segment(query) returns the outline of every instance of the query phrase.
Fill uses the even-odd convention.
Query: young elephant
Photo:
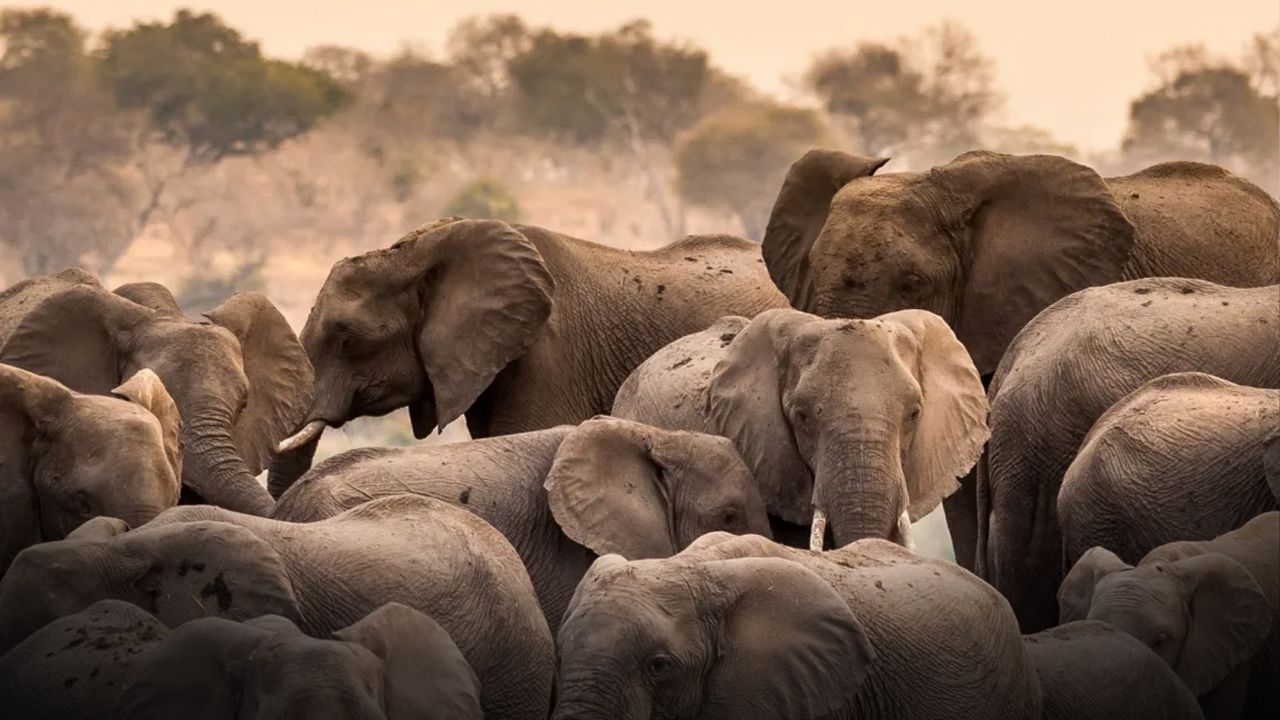
[[[0,363],[0,577],[20,550],[38,542],[61,539],[86,520],[101,515],[113,516],[138,526],[178,502],[181,475],[180,420],[175,406],[156,374],[144,368],[112,391],[113,397],[77,394],[55,380]]]
[[[1280,483],[1280,477],[1270,479],[1264,463],[1264,443],[1280,424],[1280,391],[1245,387],[1202,373],[1177,373],[1153,379],[1114,405],[1094,424],[1064,476],[1057,503],[1067,568],[1092,546],[1103,546],[1127,563],[1136,563],[1157,546],[1180,540],[1208,540],[1239,527],[1257,515],[1278,509],[1280,485],[1274,490],[1267,485]]]
[[[1253,519],[1241,528],[1208,542],[1174,542],[1153,550],[1134,568],[1103,548],[1095,548],[1084,554],[1063,581],[1058,597],[1063,621],[1083,619],[1099,620],[1116,625],[1150,647],[1172,667],[1201,702],[1208,718],[1276,717],[1280,712],[1280,616],[1280,512],[1270,512]]]
[[[810,547],[821,549],[828,521],[837,546],[865,538],[892,538],[908,545],[911,523],[933,510],[977,460],[987,436],[985,391],[970,358],[943,319],[927,311],[908,310],[869,320],[828,320],[790,309],[766,311],[752,320],[727,316],[705,330],[673,342],[637,368],[618,391],[612,414],[663,427],[702,431],[729,437],[752,470],[770,513],[791,524],[812,524]]]
[[[629,562],[614,554],[597,559],[575,594],[558,639],[557,703],[553,720],[680,718],[688,720],[848,720],[852,718],[1026,720],[1039,717],[1039,687],[1008,605],[995,591],[953,563],[923,559],[886,541],[867,540],[822,555],[775,544],[759,537],[714,533],[672,558]]]
[[[408,492],[461,505],[493,525],[512,543],[527,568],[551,630],[555,633],[574,589],[597,554],[618,553],[632,560],[671,556],[708,531],[769,534],[765,509],[751,475],[728,440],[700,433],[673,432],[614,418],[598,417],[578,425],[447,445],[355,449],[319,464],[280,498],[274,517],[295,522],[310,522],[330,517],[377,497]]]
[[[541,719],[549,706],[553,666],[553,642],[520,559],[498,532],[471,514],[433,499],[404,495],[378,499],[319,523],[295,524],[241,514],[209,506],[181,506],[167,511],[141,528],[110,537],[106,523],[98,523],[88,539],[71,539],[34,546],[21,553],[0,585],[0,653],[7,650],[53,620],[109,598],[134,602],[170,627],[208,616],[242,621],[273,613],[294,622],[306,633],[320,638],[351,624],[388,602],[400,602],[435,619],[453,639],[481,683],[485,718]]]
[[[1123,631],[1103,622],[1079,620],[1023,638],[1031,661],[1037,670],[1042,696],[1042,720],[1127,720],[1139,718],[1160,718],[1164,720],[1202,720],[1204,716],[1196,698],[1172,669],[1151,649]]]

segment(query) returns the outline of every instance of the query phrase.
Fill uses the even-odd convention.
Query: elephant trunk
[[[311,468],[320,439],[322,433],[316,433],[310,440],[289,452],[273,455],[268,472],[268,492],[272,497],[277,499]]]
[[[196,420],[183,429],[186,452],[183,465],[183,483],[200,495],[205,502],[238,512],[265,517],[270,515],[274,507],[274,502],[266,490],[251,473],[238,452],[230,433],[229,418],[210,420]]]
[[[591,673],[569,673],[559,680],[558,696],[552,716],[552,720],[587,720],[599,718],[628,718],[634,716],[627,713],[622,706],[622,700],[626,695],[625,688],[621,687],[621,682],[601,683],[598,671]]]
[[[327,426],[339,426],[349,418],[351,405],[350,393],[345,390],[345,383],[337,383],[327,380],[316,382],[312,404],[304,422],[297,432],[280,442],[269,466],[268,489],[271,497],[278,498],[310,469],[320,440]]]
[[[899,521],[906,504],[905,487],[897,451],[893,443],[886,440],[858,439],[848,443],[832,443],[829,452],[821,454],[816,468],[814,497],[815,523],[811,544],[822,544],[817,526],[820,517],[829,523],[837,548],[867,537],[889,539],[905,544]]]

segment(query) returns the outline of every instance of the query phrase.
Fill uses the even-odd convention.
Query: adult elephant
[[[284,456],[272,471],[271,488],[276,497],[305,470],[323,427],[408,406],[414,434],[419,438],[465,414],[472,437],[478,438],[577,423],[608,411],[618,386],[632,369],[663,345],[729,314],[749,316],[787,303],[768,278],[757,244],[726,236],[693,236],[651,253],[612,249],[532,226],[513,226],[499,221],[445,220],[412,232],[390,247],[337,262],[320,291],[300,337],[316,370],[316,392],[302,430],[280,446]]]
[[[1091,169],[1061,157],[970,152],[929,171],[872,175],[888,160],[865,158],[836,151],[814,150],[793,164],[777,196],[763,241],[763,255],[771,275],[795,308],[827,317],[871,317],[906,308],[929,309],[946,319],[969,351],[980,374],[989,379],[1015,334],[1043,308],[1079,289],[1143,277],[1166,276],[1198,278],[1229,286],[1249,287],[1280,283],[1280,207],[1266,192],[1216,166],[1187,162],[1164,163],[1125,177],[1104,179]],[[970,479],[945,505],[961,563],[968,565],[975,543],[974,485]]]
[[[273,517],[293,522],[312,522],[333,516],[375,498],[408,492],[454,503],[486,520],[509,540],[525,563],[552,634],[556,632],[573,592],[596,555],[618,553],[630,559],[665,557],[677,552],[708,531],[770,534],[764,505],[751,474],[728,439],[699,433],[673,432],[615,418],[601,417],[571,426],[458,443],[402,448],[361,448],[322,461],[280,497]]]
[[[822,550],[828,526],[838,547],[863,538],[885,538],[909,546],[911,523],[933,510],[976,461],[988,436],[986,395],[972,361],[947,324],[935,314],[917,309],[892,313],[870,320],[826,320],[795,309],[765,311],[753,320],[728,316],[707,329],[672,342],[638,367],[624,383],[614,401],[613,414],[658,426],[720,434],[732,439],[754,474],[770,514],[779,518],[779,537],[790,524],[810,527],[808,547]]]
[[[1175,373],[1151,380],[1106,411],[1090,430],[1063,479],[1056,504],[1064,543],[1064,566],[1070,568],[1090,547],[1103,546],[1131,565],[1160,545],[1176,541],[1207,541],[1242,526],[1253,517],[1280,508],[1280,477],[1268,476],[1278,469],[1264,467],[1264,442],[1280,425],[1280,391],[1245,387],[1202,373]]]
[[[1115,403],[1150,380],[1168,373],[1198,371],[1255,388],[1280,388],[1280,318],[1276,313],[1280,287],[1240,289],[1190,279],[1154,278],[1089,289],[1066,297],[1041,313],[1017,337],[999,367],[989,389],[991,439],[978,467],[979,573],[1008,597],[1026,632],[1041,630],[1056,622],[1055,594],[1062,575],[1063,544],[1057,516],[1058,498],[1064,475],[1093,424]]]
[[[266,297],[256,293],[238,293],[199,321],[187,319],[168,290],[153,283],[128,285],[109,293],[89,274],[77,269],[26,280],[0,294],[0,361],[51,377],[82,393],[106,394],[144,367],[154,371],[172,397],[182,418],[182,486],[197,499],[238,511],[260,515],[270,514],[272,499],[254,477],[268,464],[273,444],[297,426],[311,399],[312,372],[304,352],[288,323]]]
[[[1030,720],[1040,717],[1039,685],[1007,604],[994,590],[951,562],[924,559],[880,539],[862,541],[836,551],[816,553],[775,544],[759,537],[714,533],[673,558],[627,562],[614,554],[597,559],[576,593],[559,636],[556,720],[678,718],[693,720],[845,720],[855,718],[931,720],[987,719]]]
[[[265,614],[281,615],[313,637],[323,637],[354,623],[388,602],[399,602],[432,617],[449,634],[479,679],[485,718],[542,720],[550,703],[555,648],[521,560],[498,532],[470,513],[433,499],[403,495],[378,499],[322,522],[296,525],[206,506],[181,506],[165,512],[143,527],[116,535],[105,520],[66,540],[33,546],[21,552],[0,584],[0,652],[5,652],[48,623],[105,599],[125,600],[141,606],[170,628],[208,616],[243,622]]]

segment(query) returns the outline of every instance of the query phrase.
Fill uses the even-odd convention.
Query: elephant
[[[1280,389],[1280,319],[1276,311],[1280,288],[1231,288],[1195,279],[1153,278],[1088,289],[1068,296],[1045,310],[1020,332],[1004,357],[989,387],[991,439],[978,466],[978,574],[1007,596],[1027,633],[1057,624],[1056,592],[1063,575],[1063,543],[1057,517],[1058,497],[1064,475],[1091,428],[1106,410],[1148,381],[1172,372],[1204,372],[1243,386]]]
[[[1181,541],[1159,546],[1133,567],[1100,546],[1085,553],[1069,572],[1058,593],[1062,621],[1089,619],[1111,623],[1153,649],[1200,699],[1206,718],[1260,718],[1280,715],[1280,616],[1280,512],[1273,511],[1254,518],[1242,527],[1210,541]]]
[[[659,426],[719,434],[732,439],[758,483],[769,513],[779,519],[779,539],[788,525],[810,525],[809,547],[823,548],[828,528],[837,547],[865,538],[882,538],[910,544],[910,523],[931,512],[973,466],[988,436],[986,394],[970,357],[942,318],[925,310],[905,310],[869,320],[828,320],[797,310],[775,308],[753,318],[725,317],[705,330],[677,340],[640,365],[622,385],[614,402],[613,415]]]
[[[776,544],[761,537],[711,533],[672,558],[631,561],[609,554],[597,559],[576,592],[558,636],[557,701],[552,720],[668,718],[758,720],[881,718],[1017,720],[1040,717],[1039,684],[1007,602],[974,576],[951,562],[924,559],[886,540],[863,540],[836,551],[817,553]]]
[[[111,391],[112,396],[85,395],[74,391],[55,380],[0,363],[0,577],[21,549],[43,541],[60,540],[86,520],[101,515],[115,516],[135,525],[144,523],[178,502],[183,453],[179,439],[181,424],[176,407],[157,375],[144,368]]]
[[[1074,621],[1024,638],[1028,653],[1037,671],[1042,695],[1042,720],[1130,720],[1136,718],[1171,720],[1203,720],[1204,716],[1196,698],[1161,657],[1148,647],[1116,627],[1100,621]]]
[[[105,394],[144,367],[158,374],[181,413],[184,454],[182,477],[185,499],[200,500],[242,512],[268,516],[274,503],[255,477],[269,461],[273,445],[297,425],[310,402],[313,374],[305,353],[285,319],[264,295],[247,292],[236,294],[198,321],[187,319],[168,290],[154,283],[132,284],[109,293],[89,273],[76,269],[26,280],[0,294],[0,361],[54,378],[78,392]]]
[[[310,524],[287,523],[208,506],[178,505],[140,528],[112,536],[106,521],[86,529],[86,536],[32,546],[21,552],[0,584],[0,653],[5,652],[48,623],[108,598],[136,603],[170,628],[209,616],[244,622],[268,613],[286,618],[312,637],[324,637],[354,623],[388,602],[400,602],[432,618],[449,634],[480,681],[484,718],[542,719],[548,710],[554,669],[554,644],[519,556],[496,530],[466,511],[430,498],[402,495],[376,499],[330,519]]]
[[[1241,526],[1256,515],[1280,509],[1280,478],[1270,478],[1275,488],[1269,488],[1263,459],[1265,439],[1280,425],[1280,390],[1248,388],[1202,373],[1174,373],[1151,380],[1104,412],[1089,432],[1063,478],[1056,504],[1064,545],[1064,569],[1071,567],[1089,548],[1102,545],[1128,564],[1135,564],[1156,547],[1179,540],[1209,540]]]
[[[750,315],[788,303],[768,278],[758,244],[728,236],[692,236],[650,253],[609,248],[536,227],[485,220],[446,219],[412,231],[389,248],[338,261],[327,276],[300,336],[316,372],[315,394],[301,430],[279,445],[282,456],[271,471],[270,488],[276,498],[307,468],[322,430],[362,415],[379,415],[408,406],[414,436],[420,439],[464,414],[473,439],[574,424],[607,412],[618,387],[632,369],[665,344],[729,314]]]
[[[552,634],[556,633],[572,593],[597,554],[617,553],[631,559],[669,557],[703,534],[717,530],[768,535],[770,531],[764,505],[750,473],[729,440],[700,433],[674,432],[604,416],[571,426],[458,443],[401,448],[366,448],[349,451],[318,464],[279,498],[274,517],[291,522],[311,522],[334,516],[373,498],[408,492],[460,505],[488,522],[508,539],[524,561]]]

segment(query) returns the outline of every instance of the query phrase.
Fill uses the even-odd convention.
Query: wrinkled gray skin
[[[871,718],[898,719],[1039,718],[1039,687],[1007,603],[989,587],[953,563],[923,559],[886,541],[868,540],[824,554],[784,547],[757,536],[706,535],[680,554],[668,559],[627,562],[613,554],[597,559],[575,595],[558,638],[557,703],[553,720],[681,718],[685,720],[785,720]]]
[[[1264,190],[1216,166],[1190,162],[1163,163],[1129,176],[1105,179],[1089,168],[1060,157],[1041,155],[1017,156],[975,151],[927,171],[872,175],[888,160],[859,157],[836,151],[813,150],[792,165],[775,202],[761,248],[770,274],[795,308],[827,317],[869,318],[907,308],[925,308],[945,318],[972,355],[981,376],[989,378],[1017,332],[1039,312],[1064,296],[1088,287],[1145,277],[1168,276],[1198,278],[1229,286],[1252,287],[1280,283],[1280,207]],[[975,541],[973,480],[947,501],[947,518],[957,545],[958,561],[970,568]]]
[[[812,536],[821,542],[822,519],[812,520],[821,509],[837,546],[865,538],[883,538],[905,543],[902,526],[931,512],[975,463],[987,436],[985,391],[970,358],[941,317],[914,309],[869,320],[827,320],[791,309],[766,311],[750,321],[739,317],[725,317],[707,329],[673,342],[639,366],[619,389],[612,414],[659,426],[712,433],[730,437],[754,474],[770,513],[788,524],[814,525]]]
[[[391,247],[337,262],[321,289],[300,337],[316,370],[316,395],[304,419],[335,427],[359,416],[380,415],[407,406],[418,438],[464,414],[473,439],[571,424],[608,412],[618,386],[634,367],[671,340],[701,329],[725,314],[752,316],[764,309],[788,304],[767,276],[757,244],[727,236],[693,236],[653,252],[632,252],[605,247],[532,226],[512,226],[501,222],[451,219],[413,231]],[[314,425],[310,443],[282,456],[273,467],[270,488],[276,497],[307,468],[321,425]]]
[[[156,375],[144,369],[112,391],[113,397],[79,394],[57,381],[0,363],[0,577],[20,550],[41,541],[59,540],[90,518],[106,514],[138,526],[178,502],[182,461],[179,440],[180,423],[176,407]]]
[[[574,426],[445,445],[427,445],[411,448],[367,448],[348,451],[316,466],[280,498],[274,517],[295,522],[311,522],[330,517],[377,497],[408,492],[460,505],[488,522],[506,537],[523,559],[553,635],[557,630],[573,592],[595,556],[616,552],[632,560],[673,555],[706,532],[721,531],[769,535],[768,519],[753,478],[728,439],[697,433],[673,432],[602,416]]]
[[[268,464],[272,446],[297,425],[311,400],[312,375],[309,363],[289,325],[267,298],[256,293],[238,293],[198,321],[185,318],[168,290],[154,283],[138,283],[108,293],[89,273],[76,269],[23,281],[0,294],[0,361],[51,377],[80,392],[106,395],[140,369],[149,368],[160,377],[182,416],[183,485],[189,496],[238,511],[267,516],[272,508],[271,498],[254,477]]]
[[[1135,568],[1100,546],[1084,554],[1065,579],[1058,594],[1063,622],[1085,618],[1111,623],[1153,649],[1178,674],[1189,689],[1199,697],[1207,718],[1266,718],[1280,715],[1280,609],[1280,512],[1270,512],[1253,519],[1239,529],[1207,542],[1171,542],[1152,551]]]
[[[499,533],[474,515],[433,499],[404,495],[378,499],[325,521],[297,525],[205,506],[181,506],[165,512],[142,528],[112,536],[105,522],[86,529],[87,539],[71,539],[34,546],[21,553],[0,585],[0,652],[6,651],[54,619],[80,611],[99,600],[113,598],[138,604],[170,628],[208,616],[243,622],[265,614],[281,615],[313,637],[323,637],[351,624],[388,602],[399,602],[432,617],[453,639],[481,683],[485,718],[538,719],[549,705],[554,661],[552,639],[521,560]]]
[[[1002,361],[989,389],[991,439],[978,466],[979,534],[978,573],[1008,597],[1026,633],[1056,624],[1055,594],[1062,577],[1063,544],[1057,518],[1058,495],[1064,475],[1093,424],[1113,405],[1148,381],[1168,373],[1201,371],[1244,386],[1280,389],[1280,319],[1277,315],[1278,287],[1237,289],[1191,279],[1157,278],[1116,284],[1075,293],[1045,310],[1019,334]]]
[[[1032,663],[1036,668],[1042,693],[1042,720],[1133,720],[1139,718],[1170,720],[1201,720],[1204,716],[1196,698],[1161,657],[1130,635],[1106,623],[1095,621],[1076,621],[1023,638]]]
[[[1128,563],[1136,563],[1157,546],[1180,540],[1209,540],[1239,527],[1259,514],[1279,509],[1280,477],[1267,474],[1278,468],[1264,468],[1264,442],[1280,425],[1280,391],[1243,387],[1203,373],[1177,373],[1151,380],[1113,406],[1096,422],[1064,476],[1057,503],[1068,569],[1089,548],[1103,546]]]

